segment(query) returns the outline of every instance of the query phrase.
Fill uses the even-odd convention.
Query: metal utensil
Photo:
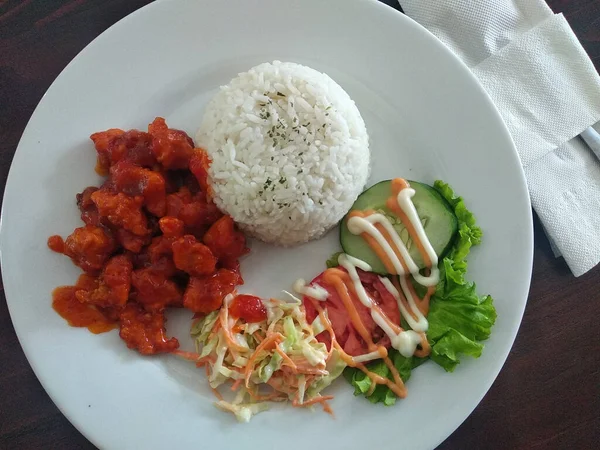
[[[581,137],[594,153],[599,160],[600,158],[600,135],[593,127],[589,127],[580,134]]]

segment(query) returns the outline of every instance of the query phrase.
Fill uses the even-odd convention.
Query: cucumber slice
[[[432,187],[419,182],[409,181],[411,187],[416,191],[412,199],[426,234],[440,260],[450,247],[457,232],[458,222],[452,208],[444,198]],[[405,227],[395,214],[384,205],[392,193],[391,180],[379,182],[361,194],[350,210],[373,210],[383,213],[391,222],[408,249],[411,256],[419,268],[425,268],[423,259],[417,247],[412,242]],[[340,241],[344,252],[368,263],[376,273],[383,274],[388,273],[383,264],[362,237],[353,234],[348,230],[346,222],[348,217],[343,218],[340,228]]]

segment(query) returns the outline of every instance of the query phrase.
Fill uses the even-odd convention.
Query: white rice
[[[302,243],[319,237],[339,222],[348,211],[368,181],[370,156],[368,136],[364,122],[355,104],[344,90],[328,76],[301,64],[276,62],[262,64],[240,74],[218,92],[208,105],[196,138],[199,146],[205,148],[212,159],[209,175],[217,206],[235,220],[244,231],[263,241],[286,246]]]

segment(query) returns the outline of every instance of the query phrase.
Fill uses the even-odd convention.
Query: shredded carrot
[[[247,363],[245,373],[245,383],[246,387],[250,387],[249,386],[250,379],[254,365],[260,351],[267,350],[272,346],[277,344],[283,340],[283,336],[278,333],[274,333],[269,336],[262,342],[257,347],[254,352],[251,356]]]
[[[304,407],[320,403],[326,412],[332,414],[331,408],[327,402],[332,396],[314,398],[300,403],[298,394],[300,387],[299,375],[303,375],[305,390],[309,389],[323,376],[327,376],[326,363],[331,357],[336,340],[331,323],[319,304],[319,313],[325,329],[330,333],[332,345],[327,353],[325,361],[314,364],[302,355],[292,356],[287,354],[280,345],[285,339],[285,331],[280,321],[272,322],[267,329],[259,329],[250,335],[256,344],[254,350],[239,346],[234,333],[241,333],[248,337],[247,329],[243,323],[230,321],[227,311],[221,310],[208,339],[221,339],[226,348],[227,355],[223,363],[224,367],[240,375],[232,374],[229,387],[232,392],[247,393],[252,402],[269,401],[292,401],[295,406]],[[259,360],[276,353],[282,358],[281,367],[275,371],[266,383],[269,391],[261,392],[258,386],[251,379]],[[213,350],[210,355],[200,358],[199,354],[181,352],[180,356],[193,360],[197,366],[205,366],[208,379],[214,371],[213,366],[217,359]],[[306,316],[300,317],[295,315],[294,320],[309,338],[314,338],[312,327],[306,321]],[[246,358],[241,367],[233,366],[231,362],[242,356]],[[219,400],[223,401],[223,397],[217,388],[210,388]],[[244,385],[246,390],[239,391]]]
[[[288,365],[291,368],[295,370],[298,369],[296,365],[292,360],[279,346],[279,344],[278,343],[275,347],[275,351],[279,354]]]
[[[175,350],[171,353],[173,354],[187,360],[192,361],[197,361],[200,359],[200,355],[196,352],[190,352],[179,350]]]
[[[201,367],[205,365],[207,362],[214,363],[216,360],[217,359],[211,356],[212,355],[208,355],[204,357],[199,359],[196,361],[196,365],[197,367]]]
[[[293,371],[294,374],[302,374],[323,375],[327,375],[328,371],[324,369],[315,368],[315,367],[308,365],[298,365],[296,370]],[[284,369],[282,366],[282,370]]]
[[[271,377],[267,382],[267,384],[276,390],[281,391],[284,389],[283,381],[278,377]]]
[[[330,359],[334,349],[334,341],[336,341],[336,337],[332,327],[332,325],[329,319],[325,314],[324,310],[320,304],[314,299],[310,298],[311,302],[317,311],[322,323],[326,331],[330,334],[331,343],[328,354],[327,361]]]
[[[330,395],[328,396],[322,396],[313,398],[304,402],[300,403],[295,399],[293,400],[292,405],[296,407],[305,407],[313,405],[317,403],[321,403],[325,402],[334,398],[334,397]]]
[[[245,352],[249,350],[241,346],[236,343],[231,334],[231,330],[228,329],[227,324],[223,323],[225,319],[223,314],[219,314],[219,320],[221,321],[221,325],[223,332],[223,334],[230,350],[236,350],[241,352]]]
[[[251,390],[250,389],[247,391],[253,401],[283,401],[287,400],[287,396],[283,396],[280,392],[273,392],[269,394],[265,395],[259,395],[255,393]]]
[[[334,418],[335,418],[335,414],[334,414],[333,410],[327,401],[323,401],[322,403],[323,411],[329,414]]]

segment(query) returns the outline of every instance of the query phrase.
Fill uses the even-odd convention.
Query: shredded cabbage
[[[272,401],[291,401],[294,406],[304,406],[320,402],[326,408],[326,397],[321,397],[320,392],[340,376],[346,365],[335,350],[328,351],[325,345],[314,338],[325,328],[318,319],[312,325],[307,322],[300,300],[290,294],[292,300],[288,302],[275,299],[264,302],[267,309],[267,320],[256,323],[249,323],[229,316],[226,305],[194,323],[191,330],[199,357],[197,365],[208,365],[210,386],[216,389],[227,383],[233,383],[232,388],[236,393],[232,400],[221,399],[215,404],[218,408],[231,413],[241,422],[248,422],[253,415],[266,410]]]

